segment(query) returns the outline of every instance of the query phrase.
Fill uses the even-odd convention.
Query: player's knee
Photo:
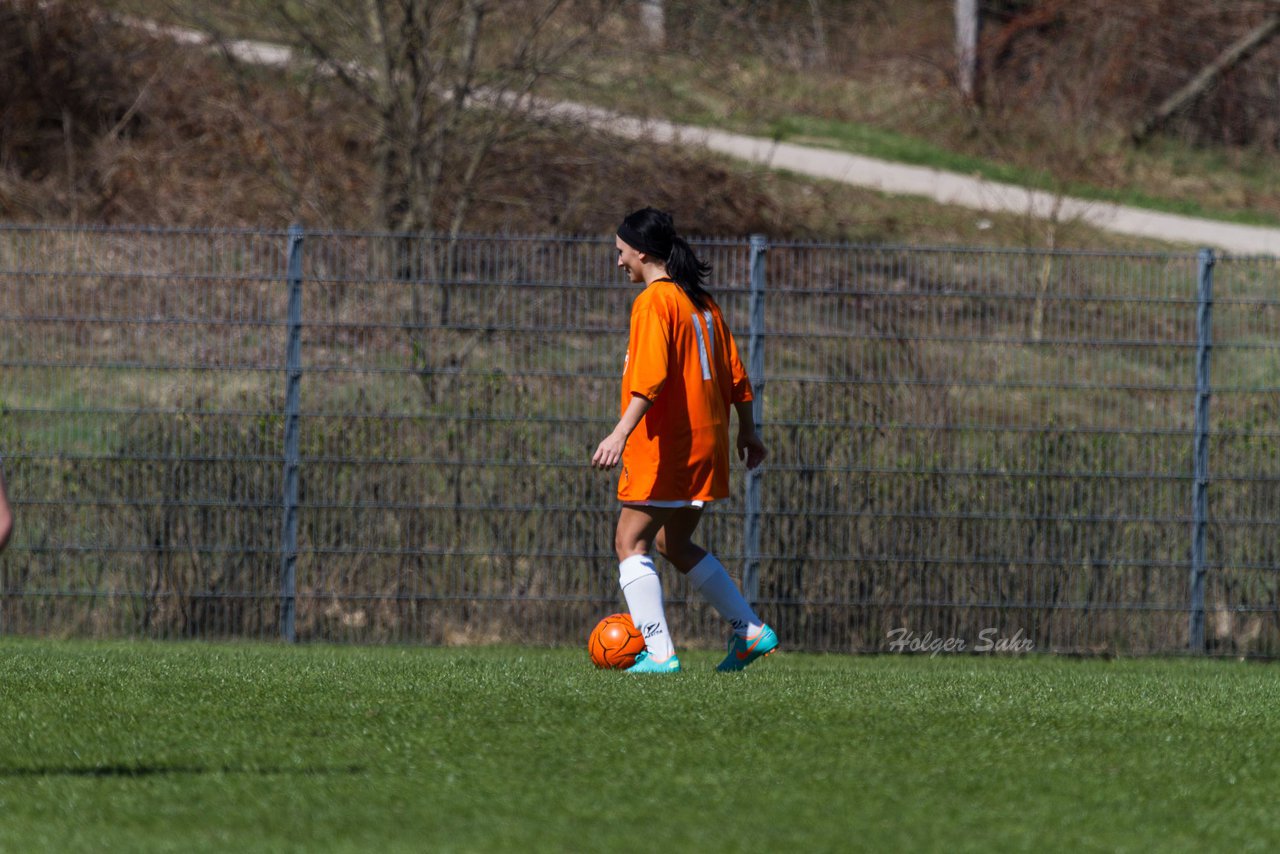
[[[620,532],[615,535],[614,547],[619,562],[623,561],[632,556],[648,554],[649,544],[639,539],[625,535]]]
[[[660,536],[656,544],[660,554],[681,572],[686,572],[699,561],[705,552],[689,540],[675,541]]]
[[[11,513],[5,512],[0,512],[0,550],[2,550],[8,543],[13,527],[13,518]]]

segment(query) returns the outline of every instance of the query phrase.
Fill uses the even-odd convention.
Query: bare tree
[[[497,147],[530,132],[537,125],[535,90],[547,77],[566,73],[596,45],[599,28],[623,0],[298,0],[274,7],[275,25],[305,47],[317,63],[368,106],[377,176],[371,191],[377,223],[399,237],[380,245],[386,268],[411,285],[412,305],[406,328],[423,392],[431,402],[445,394],[449,376],[476,344],[474,337],[431,334],[449,327],[456,283],[458,238],[467,221],[486,162]],[[437,239],[419,239],[432,232]]]
[[[954,6],[956,55],[957,61],[957,81],[960,92],[966,101],[974,104],[977,100],[978,39],[980,24],[979,0],[955,0]]]
[[[640,20],[649,44],[654,47],[660,48],[664,46],[666,36],[664,0],[640,0]]]
[[[283,25],[327,68],[368,105],[374,118],[377,173],[375,207],[380,224],[391,231],[415,233],[443,227],[455,235],[466,222],[477,176],[496,145],[526,129],[531,95],[539,84],[590,48],[600,24],[620,0],[303,0],[278,6]]]

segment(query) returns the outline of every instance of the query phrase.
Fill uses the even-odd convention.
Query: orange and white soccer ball
[[[616,613],[605,617],[595,626],[590,635],[588,646],[592,661],[598,667],[606,669],[623,669],[631,667],[637,655],[645,649],[644,638],[628,614]]]

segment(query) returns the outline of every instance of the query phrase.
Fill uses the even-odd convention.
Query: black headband
[[[646,240],[637,230],[630,227],[625,221],[617,228],[617,235],[625,242],[637,250],[657,257],[664,261],[669,258],[672,245],[668,244],[665,248]]]

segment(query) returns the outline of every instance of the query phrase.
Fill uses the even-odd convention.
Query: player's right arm
[[[620,461],[628,438],[653,404],[649,399],[638,394],[633,394],[628,406],[614,430],[599,445],[592,459],[592,465],[597,468],[606,470],[616,467]]]

